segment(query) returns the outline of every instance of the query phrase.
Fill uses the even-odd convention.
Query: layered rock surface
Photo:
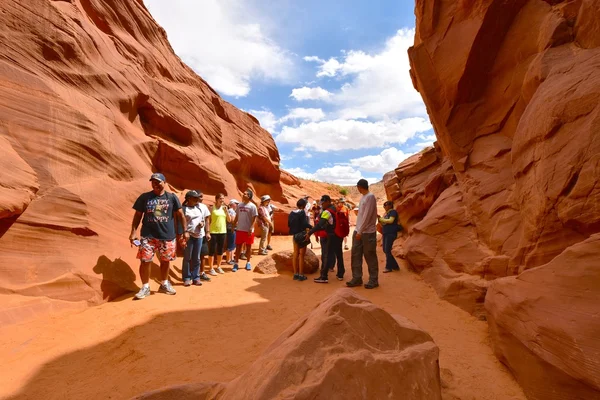
[[[585,256],[597,242],[591,239],[600,231],[600,65],[600,8],[596,0],[572,0],[558,1],[524,0],[509,2],[494,0],[456,1],[445,0],[417,0],[415,9],[417,17],[415,44],[409,51],[412,81],[424,100],[438,140],[435,147],[411,158],[385,177],[385,187],[409,233],[401,252],[442,297],[475,314],[484,317],[484,298],[493,321],[492,337],[499,356],[523,382],[528,382],[531,370],[522,366],[519,350],[527,349],[528,363],[547,366],[546,371],[525,386],[531,398],[568,398],[572,388],[584,398],[598,398],[597,382],[589,377],[597,375],[598,352],[589,352],[576,372],[565,366],[578,350],[555,352],[553,341],[560,337],[576,343],[588,343],[588,349],[600,348],[600,336],[588,336],[599,327],[590,299],[600,297],[599,270],[590,266]],[[562,296],[550,296],[543,283],[552,270],[568,270],[568,282],[553,281]],[[560,299],[577,298],[579,312],[569,316]],[[568,331],[556,336],[565,320],[571,320]],[[548,293],[544,301],[534,301],[538,292]],[[553,381],[551,397],[543,381]],[[513,321],[522,318],[531,323],[533,327]],[[522,273],[517,279],[493,280]],[[580,295],[582,286],[588,289],[590,297]],[[509,341],[502,334],[515,330]],[[558,322],[542,321],[550,315]]]
[[[258,359],[245,373],[228,383],[202,383],[175,387],[149,393],[137,398],[147,400],[186,399],[234,399],[238,400],[249,399],[345,399],[417,399],[430,400],[441,399],[441,389],[438,359],[439,351],[429,335],[411,322],[399,316],[394,317],[349,289],[340,289],[321,303],[309,314],[288,328]]]
[[[170,190],[178,193],[191,188],[203,190],[208,202],[218,192],[240,199],[240,192],[250,187],[259,195],[269,193],[283,211],[290,209],[283,188],[293,195],[303,192],[296,177],[280,172],[278,151],[271,135],[260,126],[256,118],[237,109],[225,101],[173,53],[163,29],[157,25],[141,1],[113,0],[26,1],[8,0],[3,2],[0,17],[0,146],[3,150],[0,190],[0,296],[17,294],[36,297],[59,308],[66,303],[96,304],[135,289],[137,262],[127,240],[132,214],[131,206],[138,195],[151,189],[147,179],[152,172],[161,171],[166,175]],[[10,302],[10,309],[0,309],[0,323],[14,322],[34,312],[36,302],[24,302],[21,307]],[[286,230],[288,225],[278,222],[278,230]]]

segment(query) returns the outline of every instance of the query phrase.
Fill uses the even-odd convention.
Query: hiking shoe
[[[369,282],[363,286],[367,289],[373,289],[378,287],[379,285],[378,283],[374,282]]]
[[[297,280],[300,281],[304,281],[308,279],[305,275],[298,275],[298,276]]]
[[[239,268],[237,263],[236,263],[233,265],[232,272],[237,272]]]
[[[328,279],[326,278],[318,277],[320,278],[315,278],[314,281],[316,283],[328,283]]]
[[[134,297],[135,299],[139,300],[144,298],[148,296],[150,296],[151,292],[149,287],[145,287],[143,286],[140,290]]]
[[[168,282],[167,280],[166,284],[161,284],[159,288],[159,292],[160,292],[171,295],[175,295],[176,293],[176,291],[172,286],[169,280]]]
[[[269,245],[267,245],[266,249],[269,250],[273,250],[273,248]]]
[[[219,274],[223,274],[225,273],[223,269],[220,267],[219,266],[216,270]]]
[[[246,262],[246,267],[244,268],[248,271],[251,271],[252,269],[251,264],[249,261],[247,264]]]
[[[362,279],[351,279],[350,281],[346,282],[346,285],[349,287],[354,287],[361,286],[363,283]]]
[[[200,279],[195,280],[193,281],[193,285],[198,286],[202,286],[202,283]]]
[[[240,257],[241,260],[246,260],[247,258],[245,254],[242,254]]]
[[[294,274],[293,276],[293,280],[298,280],[299,274]]]
[[[211,280],[211,278],[204,272],[202,272],[200,276],[200,279],[205,281],[210,282]]]
[[[189,279],[185,279],[183,285],[187,287],[191,285],[191,280]]]
[[[217,275],[217,273],[212,267],[209,272],[210,275],[215,276]]]

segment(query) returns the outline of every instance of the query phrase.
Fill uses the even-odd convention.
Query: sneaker
[[[202,283],[200,279],[195,280],[193,281],[193,285],[198,286],[202,286]]]
[[[316,283],[328,283],[328,279],[326,278],[318,277],[320,278],[315,278],[314,281]]]
[[[237,263],[236,263],[233,265],[232,272],[237,272],[239,268]]]
[[[246,260],[247,258],[245,254],[242,254],[240,257],[241,260]]]
[[[228,262],[229,265],[234,265],[235,263],[235,261],[233,260],[231,260],[229,261]]]
[[[145,287],[143,286],[140,290],[134,297],[135,299],[139,300],[144,298],[150,295],[151,293],[150,289],[149,287]]]
[[[251,264],[249,261],[247,264],[246,262],[246,267],[244,268],[248,271],[251,271],[252,269]]]
[[[338,276],[336,276],[337,280],[339,281],[343,281],[343,275],[342,277]]]
[[[225,273],[223,269],[220,267],[219,266],[216,270],[219,274],[223,274]]]
[[[374,282],[369,282],[363,286],[367,289],[373,289],[378,287],[379,285],[378,283]]]
[[[185,279],[183,285],[187,287],[190,286],[191,286],[191,280],[189,279]]]
[[[346,285],[349,287],[354,287],[361,286],[363,283],[362,279],[351,279],[350,281],[346,282]]]
[[[212,267],[209,272],[210,275],[215,276],[217,275],[217,273]]]
[[[293,276],[293,280],[298,280],[299,274],[294,274]]]
[[[208,282],[212,280],[211,279],[205,272],[202,272],[200,276],[200,280],[203,280]]]
[[[166,284],[161,284],[159,288],[159,292],[160,292],[171,295],[175,295],[176,293],[176,291],[172,286],[170,282],[168,280]]]
[[[268,254],[267,250],[259,250],[258,255],[268,255]]]
[[[266,249],[269,250],[273,250],[273,248],[269,245],[267,245]]]
[[[300,281],[304,281],[308,279],[305,275],[298,275],[298,276],[297,280]]]

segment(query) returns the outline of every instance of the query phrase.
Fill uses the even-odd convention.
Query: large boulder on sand
[[[254,269],[254,272],[265,274],[275,274],[282,271],[293,272],[292,257],[293,251],[289,250],[278,252],[273,254],[259,262]],[[303,272],[306,274],[312,274],[318,271],[319,267],[319,260],[313,251],[307,248],[304,260],[304,268]]]
[[[185,399],[208,400],[251,399],[256,400],[279,399],[310,400],[395,399],[425,399],[430,400],[441,399],[441,390],[438,360],[439,350],[428,334],[403,317],[394,317],[349,289],[340,289],[326,299],[310,313],[288,328],[245,373],[228,383],[212,383],[185,385],[152,392],[137,398],[146,400]]]

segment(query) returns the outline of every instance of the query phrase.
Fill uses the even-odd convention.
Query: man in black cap
[[[180,202],[176,195],[165,191],[165,185],[166,179],[162,173],[154,173],[150,178],[152,186],[152,191],[141,194],[133,205],[135,212],[132,223],[131,233],[129,238],[132,245],[139,246],[137,257],[140,261],[140,275],[143,285],[140,291],[135,295],[135,299],[142,299],[150,295],[149,281],[150,275],[150,266],[155,254],[158,253],[161,271],[161,283],[159,291],[170,295],[177,294],[168,279],[170,264],[176,257],[176,237],[184,243],[183,233],[176,235],[176,226],[184,227],[186,225]],[[137,240],[137,230],[140,222],[142,220],[141,239]]]
[[[368,289],[372,289],[378,287],[378,262],[376,250],[376,244],[377,203],[375,196],[368,191],[369,183],[364,179],[360,179],[357,183],[357,189],[363,195],[359,203],[357,220],[355,230],[353,234],[351,254],[352,279],[345,284],[350,287],[360,286],[364,283],[362,279],[363,273],[362,269],[363,255],[368,266],[369,276],[369,282],[363,286]]]
[[[321,238],[322,258],[320,276],[314,280],[317,283],[328,283],[328,273],[335,263],[336,255],[333,249],[335,238],[335,221],[336,211],[335,207],[332,203],[330,196],[324,194],[321,198],[322,211],[320,215],[318,223],[307,233],[307,240],[316,231],[324,230],[327,234],[325,237]]]

